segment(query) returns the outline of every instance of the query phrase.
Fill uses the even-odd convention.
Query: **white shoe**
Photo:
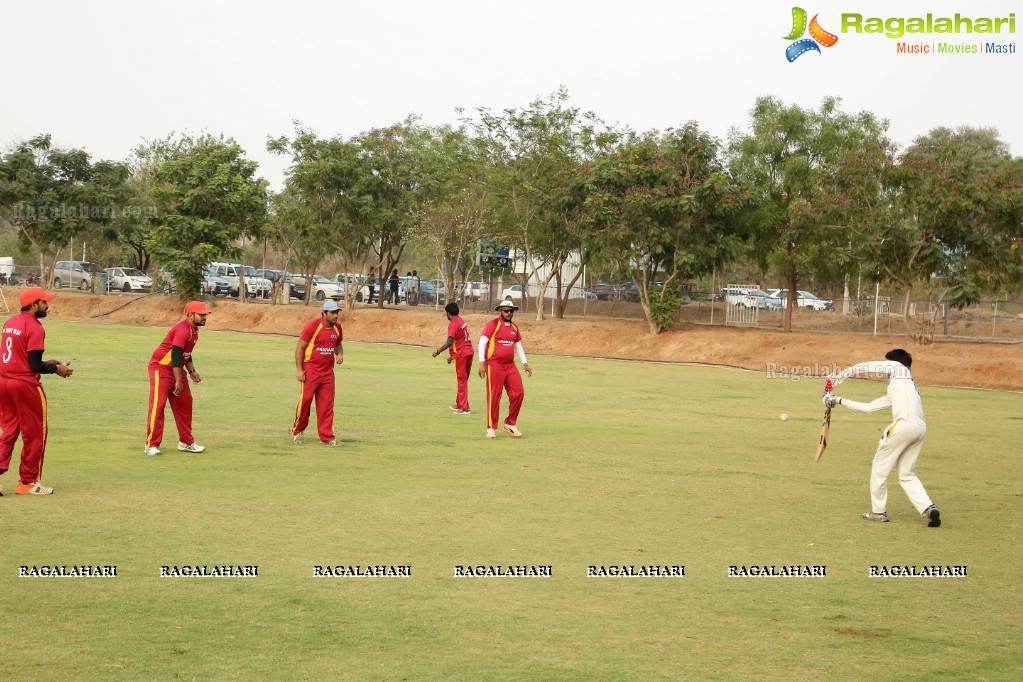
[[[344,445],[343,441],[340,440],[336,438],[332,440],[324,443],[329,446],[339,447]]]
[[[154,446],[144,447],[144,454],[151,456],[160,455],[161,453],[158,448]]]
[[[304,443],[304,434],[305,433],[301,432],[299,433],[294,435],[293,440],[295,444],[300,444]]]
[[[198,445],[197,443],[187,444],[179,441],[177,450],[185,452],[201,453],[206,449],[205,446]]]
[[[491,439],[495,439],[496,437],[496,429],[492,428],[488,428],[486,432],[486,438]]]
[[[517,438],[522,437],[523,433],[517,429],[515,425],[503,424],[503,431]]]

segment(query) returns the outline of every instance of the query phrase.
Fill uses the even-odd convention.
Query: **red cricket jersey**
[[[515,355],[514,346],[516,342],[521,342],[522,338],[516,323],[504,324],[500,317],[487,323],[481,334],[489,339],[485,355],[486,359],[501,362],[514,362]]]
[[[343,341],[343,333],[340,324],[325,326],[321,317],[310,321],[304,326],[300,334],[300,339],[307,344],[304,354],[303,370],[321,374],[333,372],[335,361],[334,353],[336,346]]]
[[[17,379],[41,386],[39,374],[32,372],[29,366],[28,355],[30,351],[44,350],[45,332],[35,315],[29,312],[23,312],[8,320],[4,325],[0,339],[0,377]]]
[[[453,339],[453,343],[449,348],[450,357],[469,355],[473,353],[472,343],[468,327],[464,320],[459,315],[453,316],[448,325],[447,336]]]
[[[188,319],[184,319],[170,329],[163,341],[154,352],[150,361],[150,365],[159,365],[171,370],[172,347],[176,346],[183,349],[183,355],[182,360],[183,366],[189,362],[192,352],[197,342],[199,333],[198,328],[193,326]]]

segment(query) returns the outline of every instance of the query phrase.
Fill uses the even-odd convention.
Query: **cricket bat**
[[[825,407],[825,411],[820,433],[819,440],[815,456],[815,462],[819,462],[827,446],[827,441],[830,427],[831,411],[832,407]],[[830,377],[826,379],[824,390],[824,395],[828,394],[833,387],[833,383]]]
[[[826,448],[830,425],[831,413],[831,408],[826,406],[818,444],[815,456],[815,461],[818,463]]]

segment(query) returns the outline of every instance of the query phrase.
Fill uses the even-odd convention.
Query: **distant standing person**
[[[40,379],[41,374],[56,374],[65,379],[74,373],[69,365],[58,360],[43,360],[45,333],[39,320],[45,317],[54,294],[37,287],[29,287],[20,293],[20,313],[4,323],[0,343],[0,425],[4,433],[0,437],[0,475],[7,472],[16,442],[20,434],[23,444],[16,495],[48,495],[54,492],[53,488],[44,486],[40,482],[42,471],[48,430],[47,401]]]
[[[344,445],[335,437],[334,425],[335,378],[333,366],[343,364],[343,334],[341,326],[338,322],[339,305],[328,299],[323,305],[320,317],[312,320],[303,327],[295,350],[296,377],[300,384],[301,390],[292,431],[295,444],[304,443],[304,431],[308,425],[313,399],[316,403],[318,439],[330,446]]]
[[[397,305],[400,303],[400,295],[399,291],[401,280],[397,269],[394,269],[388,280],[389,289],[388,294],[387,303]]]
[[[519,307],[506,300],[496,306],[499,316],[485,325],[478,346],[480,366],[478,372],[480,377],[486,378],[487,414],[486,438],[496,438],[496,428],[499,420],[501,395],[503,391],[507,391],[509,403],[508,415],[501,429],[514,437],[522,436],[516,425],[524,394],[522,379],[515,364],[516,355],[529,377],[533,376],[523,348],[521,334],[513,319],[514,312]]]
[[[900,484],[917,511],[928,520],[928,527],[939,527],[941,522],[939,510],[929,497],[923,485],[914,473],[926,433],[926,428],[921,399],[910,372],[912,361],[910,354],[902,349],[893,349],[887,353],[884,361],[868,361],[848,367],[834,377],[836,385],[849,377],[868,374],[883,374],[889,377],[886,395],[867,403],[858,402],[826,393],[823,400],[828,407],[841,405],[858,412],[871,413],[890,407],[892,411],[893,421],[884,431],[873,460],[870,477],[871,511],[860,516],[865,520],[887,522],[887,478],[892,469],[897,466]]]
[[[377,293],[378,296],[380,294],[375,291],[376,287],[376,277],[373,276],[373,269],[369,268],[369,273],[366,277],[366,284],[369,288],[369,301],[365,302],[368,304],[372,304],[373,300],[373,293]]]
[[[416,270],[413,270],[410,279],[410,287],[408,295],[408,300],[409,304],[414,306],[419,304],[420,278]]]
[[[436,357],[446,349],[449,350],[448,364],[454,364],[456,377],[456,402],[448,407],[456,414],[471,414],[468,398],[468,379],[473,359],[473,350],[471,336],[467,325],[464,320],[460,317],[458,303],[450,302],[445,307],[445,314],[448,322],[446,341],[431,354]]]
[[[205,325],[210,311],[202,301],[192,301],[187,304],[185,318],[173,326],[152,355],[148,368],[150,391],[147,420],[148,426],[144,454],[149,455],[159,455],[164,429],[166,403],[170,403],[179,437],[177,449],[184,452],[201,453],[207,448],[196,443],[192,431],[193,400],[186,376],[195,384],[202,384],[202,378],[194,366],[192,354],[199,337],[199,328]]]

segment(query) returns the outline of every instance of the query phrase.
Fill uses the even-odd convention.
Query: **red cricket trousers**
[[[22,380],[0,377],[0,427],[3,431],[0,441],[0,474],[8,470],[16,441],[20,435],[23,442],[20,464],[20,481],[24,483],[33,483],[40,480],[44,457],[48,428],[46,395],[41,385]]]
[[[508,415],[504,423],[515,426],[524,395],[524,390],[521,376],[514,362],[501,362],[490,360],[487,364],[486,389],[487,398],[488,428],[498,428],[499,423],[500,403],[502,391],[507,391],[509,403]]]
[[[455,406],[466,411],[470,410],[468,395],[468,381],[474,357],[472,353],[455,355],[452,361],[455,369],[457,386]]]
[[[333,372],[323,375],[318,375],[306,370],[306,379],[301,385],[301,393],[299,402],[296,409],[296,416],[293,428],[293,436],[303,431],[308,427],[312,403],[314,399],[316,403],[317,425],[317,430],[320,441],[329,442],[335,439],[334,426],[335,376]]]
[[[168,367],[162,365],[155,369],[151,364],[149,368],[150,390],[147,423],[146,447],[158,447],[162,441],[165,421],[165,406],[169,401],[181,443],[192,444],[195,440],[192,434],[192,419],[193,401],[187,377],[184,377],[184,388],[180,396],[173,396],[175,382],[173,371]]]

